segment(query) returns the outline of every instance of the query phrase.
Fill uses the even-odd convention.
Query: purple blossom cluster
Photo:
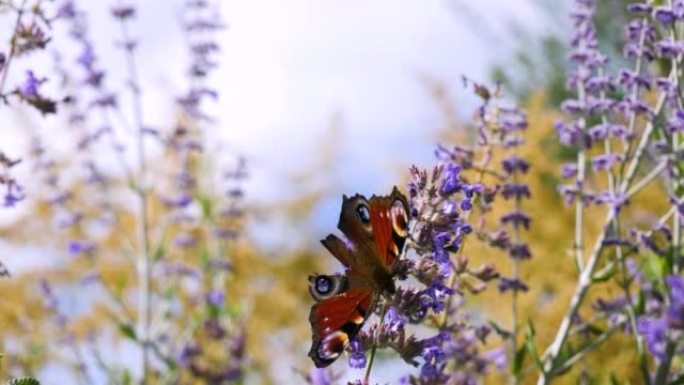
[[[664,288],[659,290],[655,288],[646,291],[646,312],[638,318],[638,333],[643,336],[652,355],[661,362],[668,361],[670,355],[674,354],[679,356],[684,353],[684,278],[680,275],[671,275],[664,278]]]
[[[10,91],[5,91],[5,85],[15,61],[26,57],[36,52],[45,50],[51,38],[47,35],[55,18],[48,15],[45,5],[38,1],[23,1],[20,5],[9,7],[8,19],[14,19],[14,23],[7,53],[0,47],[0,102],[10,104],[10,98],[14,97],[29,104],[43,114],[56,113],[57,102],[51,98],[44,95],[40,90],[41,84],[48,80],[43,77],[36,76],[33,70],[26,70],[23,82]]]
[[[53,19],[47,16],[44,6],[40,1],[32,2],[24,1],[20,5],[9,7],[3,11],[2,17],[14,21],[7,47],[0,45],[0,105],[5,106],[9,105],[13,97],[25,102],[39,110],[43,114],[56,112],[56,102],[39,91],[41,86],[47,79],[37,77],[32,70],[26,70],[24,81],[7,92],[6,85],[15,62],[34,53],[45,49],[50,40],[48,33]],[[25,198],[24,187],[11,173],[11,169],[21,162],[21,159],[12,159],[6,154],[7,148],[0,148],[0,190],[2,194],[2,208],[12,207]],[[9,276],[9,272],[0,260],[0,277]]]
[[[376,349],[390,348],[407,364],[420,367],[417,374],[405,375],[400,382],[406,384],[476,384],[494,367],[504,371],[508,361],[503,345],[491,349],[492,335],[515,341],[515,325],[512,332],[498,326],[474,322],[464,306],[469,295],[475,295],[486,289],[488,283],[498,279],[500,292],[527,291],[527,284],[521,281],[516,268],[512,276],[502,277],[489,261],[476,267],[464,253],[465,242],[474,235],[491,247],[506,252],[514,265],[531,257],[531,251],[520,235],[522,231],[529,228],[531,220],[523,210],[523,202],[532,196],[523,179],[531,166],[518,152],[527,124],[526,116],[519,108],[503,105],[499,87],[493,92],[481,85],[473,83],[476,94],[482,98],[483,104],[477,111],[475,128],[479,141],[472,147],[455,146],[451,148],[440,146],[436,153],[439,163],[430,171],[410,168],[411,182],[407,185],[409,200],[409,235],[405,255],[396,266],[396,276],[405,281],[377,310],[381,321],[360,332],[349,346],[349,365],[353,368],[366,368],[366,379],[355,383],[367,385]],[[484,226],[485,218],[497,196],[511,203],[512,209],[491,229]],[[317,371],[307,378],[313,384],[330,384],[332,378]],[[414,325],[422,325],[436,334],[426,337],[413,332]],[[493,162],[495,151],[504,155],[499,164]]]

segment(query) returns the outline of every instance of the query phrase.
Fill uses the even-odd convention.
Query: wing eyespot
[[[309,290],[313,299],[320,302],[321,301],[334,296],[343,292],[347,289],[347,282],[345,277],[340,275],[316,275],[309,277]]]
[[[369,224],[371,219],[370,216],[370,211],[367,205],[363,204],[359,204],[359,206],[357,206],[356,211],[357,216],[361,222],[365,224]]]

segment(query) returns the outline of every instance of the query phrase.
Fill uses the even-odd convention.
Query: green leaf
[[[137,341],[137,337],[136,333],[134,329],[130,324],[122,323],[120,324],[119,325],[119,331],[126,337],[134,341]]]
[[[615,263],[611,263],[607,264],[604,268],[599,271],[592,276],[592,281],[595,283],[605,282],[613,277],[617,271]]]
[[[202,248],[199,252],[198,258],[201,264],[205,265],[209,262],[211,258],[211,254],[210,253],[206,248]]]
[[[519,378],[521,373],[526,354],[527,350],[525,344],[516,350],[513,361],[512,372],[515,378]]]
[[[539,356],[536,346],[534,342],[534,337],[536,333],[534,326],[530,320],[528,320],[525,330],[526,330],[525,349],[526,347],[527,352],[536,366],[543,372],[544,370],[544,366]]]
[[[536,331],[532,322],[529,320],[527,321],[525,331],[527,336],[531,338],[536,336]]]
[[[40,383],[37,379],[30,377],[21,377],[23,378],[18,378],[12,379],[6,384],[8,385],[40,385]]]
[[[199,197],[198,196],[198,200],[202,210],[202,214],[205,220],[206,219],[211,219],[212,217],[212,204],[211,200],[207,197],[203,196]]]
[[[635,311],[636,315],[639,315],[644,314],[645,310],[645,297],[644,292],[640,290],[638,293],[637,300],[634,311]]]
[[[496,322],[490,320],[489,323],[489,324],[494,330],[498,335],[505,336],[510,334],[510,332],[496,323]]]
[[[647,280],[652,281],[660,280],[664,277],[666,269],[666,260],[659,256],[655,255],[651,255],[645,258],[641,264],[641,268]]]
[[[617,379],[614,373],[612,372],[611,371],[610,378],[610,385],[620,385],[620,383]]]
[[[569,371],[573,366],[569,366],[563,367],[562,363],[565,362],[574,355],[576,351],[568,341],[560,350],[556,360],[557,363],[561,363],[554,368],[553,373],[558,376],[563,374]],[[558,370],[560,366],[562,370]]]
[[[128,368],[123,371],[122,380],[122,385],[132,385],[133,383],[133,381],[132,376]]]
[[[164,242],[160,242],[154,251],[152,258],[153,261],[157,261],[163,258],[163,257],[165,253],[165,246]]]
[[[683,374],[678,377],[672,382],[671,381],[670,385],[684,385],[684,374]]]
[[[601,335],[605,332],[605,330],[599,327],[592,324],[588,324],[587,326],[586,324],[586,330],[592,334],[596,336]]]

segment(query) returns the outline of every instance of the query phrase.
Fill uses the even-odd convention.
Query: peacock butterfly
[[[403,249],[407,234],[408,218],[408,203],[406,197],[395,187],[389,196],[372,196],[369,200],[358,194],[352,197],[343,196],[342,205],[338,228],[345,236],[345,241],[332,234],[321,241],[324,246],[344,267],[344,273],[336,275],[315,275],[309,277],[309,290],[316,303],[312,306],[309,318],[312,329],[312,345],[309,354],[316,367],[326,367],[336,360],[356,335],[371,312],[380,295],[395,293],[394,274],[395,264]]]

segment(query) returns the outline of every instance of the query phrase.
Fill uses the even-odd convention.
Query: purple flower
[[[684,132],[684,111],[680,109],[676,109],[672,115],[668,120],[666,125],[668,132],[672,134],[678,132]]]
[[[629,203],[628,199],[624,195],[608,192],[610,191],[605,191],[598,195],[593,201],[597,204],[606,204],[610,205],[613,210],[619,211],[621,208]]]
[[[68,244],[68,251],[71,256],[77,256],[85,254],[89,254],[93,253],[96,249],[96,245],[92,242],[87,240],[71,240]]]
[[[589,147],[591,143],[589,141],[589,137],[584,134],[576,122],[566,123],[560,120],[555,123],[556,132],[558,136],[561,143],[567,146],[583,145]]]
[[[332,379],[330,373],[324,368],[312,368],[309,374],[308,378],[310,385],[332,385]]]
[[[507,200],[513,198],[519,200],[523,198],[530,198],[531,194],[529,189],[527,185],[523,184],[515,183],[508,183],[503,186],[502,193],[503,197]]]
[[[387,323],[392,326],[393,329],[397,329],[403,327],[407,320],[397,309],[395,306],[390,306],[387,312],[386,317]]]
[[[351,353],[349,360],[349,367],[356,369],[363,369],[366,365],[366,355],[361,344],[360,339],[356,338],[350,343]]]
[[[446,361],[447,357],[444,351],[443,346],[445,342],[449,341],[451,337],[449,333],[445,332],[442,332],[433,337],[423,340],[422,345],[422,355],[424,360],[424,364],[421,368],[421,377],[433,378],[441,375],[446,365]]]
[[[615,87],[613,79],[607,75],[603,75],[601,76],[595,76],[588,79],[586,83],[586,87],[588,92],[613,91],[617,88]]]
[[[443,195],[450,195],[460,190],[462,186],[459,175],[461,171],[461,166],[455,163],[448,163],[445,168],[443,180],[442,185],[440,190]]]
[[[674,59],[684,51],[684,46],[681,41],[661,40],[663,41],[658,41],[655,45],[657,55],[662,58],[669,59]]]
[[[76,62],[87,70],[91,70],[95,60],[94,52],[90,44],[85,44],[81,53],[77,59]]]
[[[611,169],[617,162],[622,161],[622,156],[617,154],[604,154],[593,157],[591,161],[594,171],[603,171]]]
[[[655,19],[659,21],[662,25],[667,27],[669,25],[676,19],[676,15],[670,7],[663,6],[659,6],[655,8],[653,14]]]
[[[32,70],[26,70],[26,77],[24,81],[19,88],[19,93],[24,97],[28,99],[36,98],[39,96],[38,89],[40,85],[40,81],[36,78]]]
[[[670,304],[667,310],[666,318],[669,326],[675,329],[684,330],[684,277],[677,275],[672,275],[665,278],[665,281],[669,289]]]
[[[57,18],[61,18],[70,19],[75,17],[76,15],[76,10],[73,1],[70,0],[66,1],[61,5],[60,5],[57,11],[56,16]]]
[[[428,308],[432,309],[435,314],[437,314],[444,310],[445,305],[444,300],[455,292],[452,289],[448,287],[440,280],[435,280],[429,287],[422,292],[421,301],[421,308],[427,310]]]
[[[117,5],[119,6],[112,7],[111,10],[112,16],[121,20],[125,20],[131,18],[135,16],[135,9],[133,6],[129,5]]]
[[[17,203],[25,198],[25,195],[22,187],[17,184],[14,180],[7,181],[5,193],[3,199],[3,207],[13,207]]]
[[[217,228],[213,230],[212,231],[213,236],[219,239],[235,239],[237,238],[239,233],[237,231],[225,228]]]
[[[575,177],[577,174],[577,165],[573,163],[566,163],[562,165],[561,172],[561,176],[563,179],[567,179]]]
[[[645,339],[648,347],[652,354],[661,361],[665,359],[666,353],[665,353],[667,341],[667,325],[664,319],[660,318],[651,318],[647,316],[640,316],[637,321],[637,330]]]
[[[510,257],[517,260],[530,259],[531,257],[531,253],[527,244],[523,243],[515,243],[517,244],[512,244],[508,252]]]
[[[181,367],[189,367],[191,364],[191,360],[196,356],[201,354],[200,348],[193,343],[184,346],[181,350],[179,356],[178,361]]]
[[[652,8],[649,4],[639,3],[631,3],[627,5],[627,10],[632,13],[644,15],[650,14]]]
[[[211,292],[207,293],[206,298],[207,303],[215,307],[219,307],[223,305],[225,301],[225,295],[223,291],[221,290],[212,290]]]
[[[511,278],[502,276],[499,280],[498,288],[501,293],[505,292],[509,290],[518,291],[523,291],[525,292],[529,290],[528,286],[524,282],[517,278]]]
[[[507,364],[505,349],[501,347],[490,350],[482,354],[482,358],[494,364],[500,371],[505,371]]]
[[[644,88],[650,90],[651,86],[651,79],[644,75],[639,74],[632,70],[622,69],[619,75],[619,83],[625,87],[631,87],[635,86]]]
[[[516,155],[507,158],[502,161],[502,166],[505,171],[509,174],[513,174],[519,172],[524,174],[528,171],[530,166],[529,163],[522,158]]]
[[[193,201],[193,197],[187,192],[183,192],[174,197],[162,197],[161,199],[163,203],[167,206],[171,207],[182,208],[187,207]]]
[[[517,228],[521,226],[528,230],[530,225],[531,220],[529,216],[520,211],[514,211],[501,217],[501,221],[504,225],[509,223],[513,225],[513,226]]]
[[[173,241],[174,245],[175,245],[182,248],[189,248],[195,246],[197,242],[197,238],[191,234],[183,233],[176,236]]]

